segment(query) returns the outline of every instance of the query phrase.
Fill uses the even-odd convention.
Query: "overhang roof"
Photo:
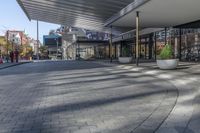
[[[113,25],[114,26],[126,27],[126,26],[135,28],[135,23],[136,11],[140,11],[140,26],[143,28],[151,27],[152,28],[158,28],[171,27],[195,21],[200,20],[200,13],[199,15],[200,10],[199,5],[200,7],[200,0],[147,0],[144,4],[136,8],[129,9],[131,8],[130,6],[125,8],[119,12],[117,16],[116,15],[110,18],[105,24],[105,26]]]
[[[86,29],[97,30],[105,30],[104,24],[106,20],[131,3],[135,1],[133,0],[17,0],[17,1],[29,19],[30,20],[36,20],[53,23],[58,24],[65,25],[82,28]],[[137,1],[139,0],[134,0]]]

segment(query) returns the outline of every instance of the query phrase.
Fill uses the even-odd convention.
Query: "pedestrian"
[[[3,64],[3,60],[0,56],[0,64]]]
[[[14,54],[12,50],[10,53],[11,64],[12,63],[14,62]]]
[[[14,52],[16,63],[18,63],[19,54],[18,50],[15,50],[15,54]]]

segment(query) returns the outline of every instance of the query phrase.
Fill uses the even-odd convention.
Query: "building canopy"
[[[30,21],[31,20],[36,20],[41,21],[58,24],[76,27],[93,30],[99,30],[97,31],[107,30],[104,26],[105,21],[131,3],[135,1],[133,0],[17,0],[17,1],[26,14]]]
[[[200,10],[199,6],[200,4],[200,0],[140,0],[145,2],[142,5],[135,8],[134,6],[130,5],[126,7],[106,21],[105,26],[110,26],[108,25],[123,27],[131,27],[134,29],[136,26],[135,18],[136,16],[136,12],[139,11],[140,13],[140,26],[143,28],[154,28],[175,27],[173,26],[178,27],[179,25],[188,24],[188,23],[200,20],[200,13],[199,15]],[[194,27],[198,27],[197,25]]]

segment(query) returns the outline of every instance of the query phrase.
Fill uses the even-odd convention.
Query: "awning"
[[[19,4],[29,19],[30,20],[37,20],[52,23],[70,26],[82,28],[86,29],[99,30],[106,30],[104,29],[104,25],[105,21],[132,2],[135,0],[17,0]]]
[[[199,15],[200,10],[199,5],[200,7],[200,0],[146,0],[145,4],[135,8],[136,7],[130,6],[125,8],[120,11],[116,17],[116,15],[110,18],[105,24],[105,26],[111,26],[109,25],[124,27],[130,27],[135,28],[135,23],[136,11],[140,11],[140,26],[143,28],[156,28],[173,27],[175,26],[184,24],[195,21],[200,20],[200,13]]]

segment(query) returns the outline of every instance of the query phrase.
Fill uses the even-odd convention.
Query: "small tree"
[[[46,46],[41,46],[39,49],[40,56],[43,57],[48,57],[48,47]]]
[[[173,57],[173,53],[172,46],[168,44],[166,45],[165,46],[161,51],[160,56],[160,58],[164,60],[168,59],[172,59]]]
[[[12,45],[9,41],[7,42],[5,37],[1,36],[0,39],[0,46],[2,51],[1,52],[2,55],[6,56],[7,55],[7,51],[12,51]]]
[[[128,47],[124,47],[122,50],[122,56],[125,57],[129,57],[130,55],[130,51]]]

